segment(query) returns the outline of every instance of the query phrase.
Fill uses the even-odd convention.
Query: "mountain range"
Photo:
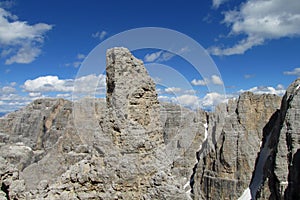
[[[141,61],[133,56],[127,48],[117,47],[108,50],[106,57],[107,88],[106,99],[84,98],[73,102],[62,99],[38,99],[20,110],[7,114],[0,118],[0,199],[151,199],[300,199],[299,191],[300,187],[300,79],[295,80],[289,87],[283,97],[270,94],[254,94],[250,92],[242,93],[239,97],[217,106],[213,112],[193,110],[174,104],[158,101],[154,82]]]

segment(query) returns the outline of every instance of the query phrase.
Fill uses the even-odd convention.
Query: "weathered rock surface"
[[[253,199],[300,199],[299,191],[300,187],[299,167],[300,135],[299,131],[300,129],[300,94],[299,90],[300,84],[300,78],[291,84],[282,100],[280,111],[275,112],[271,120],[264,129],[264,135],[263,144],[259,156],[258,156],[250,187]]]
[[[299,199],[299,175],[300,159],[299,118],[300,114],[299,79],[290,86],[281,103],[281,97],[273,95],[258,95],[248,92],[241,94],[239,98],[218,106],[213,113],[202,111],[193,111],[178,105],[158,102],[154,82],[149,76],[141,61],[137,59],[125,48],[114,48],[107,51],[107,94],[105,99],[84,98],[73,103],[62,99],[39,99],[24,108],[0,118],[0,200],[5,199],[238,199],[243,193],[255,199]]]
[[[273,95],[258,95],[248,92],[241,94],[238,100],[230,100],[227,105],[220,105],[215,112],[210,114],[208,118],[208,134],[207,143],[203,144],[208,146],[209,153],[206,155],[207,152],[199,152],[199,162],[196,167],[192,182],[193,186],[193,193],[194,199],[237,199],[249,185],[257,156],[260,149],[260,143],[263,137],[263,128],[273,114],[280,106],[280,97]]]

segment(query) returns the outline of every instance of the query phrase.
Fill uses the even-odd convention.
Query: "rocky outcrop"
[[[158,102],[154,84],[141,61],[137,59],[125,48],[113,48],[107,51],[107,92],[106,99],[84,98],[74,102],[61,99],[41,99],[33,102],[24,108],[0,118],[0,199],[208,199],[238,199],[241,195],[243,199],[299,199],[299,144],[299,109],[300,105],[299,92],[300,78],[292,84],[283,98],[273,95],[258,95],[248,92],[241,94],[239,98],[220,105],[212,112],[191,110],[174,104]]]
[[[114,145],[122,150],[123,153],[142,152],[146,152],[154,149],[163,142],[162,127],[160,121],[160,108],[153,80],[151,79],[141,61],[132,56],[128,49],[122,48],[114,48],[107,51],[107,65],[106,69],[107,79],[107,103],[110,127]]]
[[[300,83],[300,78],[290,85],[290,86],[287,90],[282,100],[280,110],[275,113],[264,129],[264,133],[263,144],[256,162],[255,169],[250,186],[251,196],[255,199],[300,199],[299,192],[300,185],[299,180],[299,161],[300,137],[299,133],[300,127],[299,117],[300,103],[300,95],[299,91]]]
[[[208,121],[208,135],[207,142],[203,145],[206,145],[209,152],[199,152],[199,161],[195,169],[192,181],[194,199],[237,199],[249,185],[257,156],[260,149],[260,144],[263,137],[263,128],[270,119],[272,115],[280,106],[281,97],[273,95],[258,95],[248,92],[241,94],[238,100],[230,100],[227,105],[220,105],[214,113],[209,114]]]
[[[2,181],[4,196],[19,199],[164,199],[186,199],[187,195],[179,181],[171,174],[170,162],[166,157],[163,127],[161,121],[161,107],[158,101],[154,83],[148,74],[141,61],[133,57],[126,48],[114,48],[107,51],[107,98],[106,102],[100,99],[85,98],[76,102],[69,110],[70,102],[61,99],[57,100],[48,99],[44,100],[37,100],[22,110],[12,114],[14,116],[1,119],[2,127],[3,148],[15,148],[13,152],[1,153],[5,160],[14,157],[11,161],[12,169],[19,165],[18,174],[13,181],[9,182],[4,174]],[[25,129],[26,124],[32,125],[34,129]],[[22,117],[21,121],[12,121]],[[15,152],[21,155],[16,158]],[[29,115],[33,110],[34,115]],[[14,183],[18,183],[15,187]],[[20,145],[16,146],[21,141]]]

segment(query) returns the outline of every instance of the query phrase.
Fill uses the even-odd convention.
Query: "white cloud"
[[[18,17],[5,10],[2,8],[0,8],[0,44],[2,47],[1,57],[8,57],[5,62],[5,64],[22,63],[30,63],[36,59],[41,52],[41,46],[44,41],[44,36],[46,32],[52,29],[52,25],[50,25],[43,23],[38,23],[33,25],[29,25],[26,21],[22,21],[18,20]]]
[[[200,106],[199,103],[199,98],[197,96],[185,94],[180,96],[179,96],[175,98],[174,96],[173,101],[173,102],[177,102],[181,105],[186,106],[192,108],[196,108]]]
[[[219,6],[227,1],[228,0],[212,0],[213,9],[214,8],[219,8]]]
[[[100,31],[97,32],[92,34],[92,37],[95,38],[100,38],[98,39],[102,40],[106,37],[108,33],[105,31],[98,32]]]
[[[157,97],[159,101],[164,102],[170,102],[170,97],[168,96],[160,95]]]
[[[166,95],[160,95],[158,96],[158,100],[162,102],[167,102],[172,103],[186,107],[190,108],[195,109],[200,107],[199,102],[199,97],[194,95],[188,94],[182,94],[184,95],[175,96],[177,97],[171,96],[173,97]]]
[[[222,49],[222,48],[214,46],[209,48],[208,50],[212,55],[223,56],[227,56],[239,54],[243,54],[248,50],[255,46],[257,46],[263,44],[264,40],[265,39],[260,38],[252,37],[254,36],[250,36],[245,39],[243,39],[237,43],[237,44],[232,47]]]
[[[29,97],[40,97],[43,95],[39,92],[31,92],[27,95],[29,95]]]
[[[284,74],[287,75],[294,75],[300,77],[300,68],[295,68],[291,71],[285,71]]]
[[[205,95],[203,99],[200,100],[200,105],[201,103],[202,108],[206,109],[210,109],[215,106],[221,103],[223,103],[227,102],[227,100],[224,95],[218,93],[212,92],[213,93],[209,93]]]
[[[28,97],[24,97],[14,93],[9,93],[11,94],[0,94],[1,103],[0,104],[0,112],[4,112],[4,113],[13,111],[18,109],[22,107],[27,105],[27,104],[31,102],[36,98]]]
[[[167,93],[172,93],[170,94],[174,93],[178,93],[183,91],[182,90],[181,88],[172,87],[168,87],[170,88],[166,88],[164,91]]]
[[[74,85],[76,85],[76,94],[89,95],[89,94],[101,95],[105,93],[106,76],[101,74],[97,76],[93,74],[85,76],[75,79],[61,79],[56,76],[42,76],[32,80],[26,80],[22,86],[23,92],[27,92],[27,96],[22,96],[18,93],[14,87],[17,84],[13,82],[8,86],[0,87],[0,97],[1,101],[0,106],[0,112],[10,112],[18,109],[26,105],[34,100],[38,98],[51,97],[64,98],[71,99],[74,89]]]
[[[15,63],[25,64],[33,62],[38,56],[39,55],[41,51],[38,47],[34,47],[30,45],[27,44],[22,47],[12,56],[5,61],[5,64],[9,65]]]
[[[212,83],[216,85],[223,85],[223,82],[220,77],[216,75],[212,75],[211,78]]]
[[[150,54],[146,54],[145,58],[144,56],[144,61],[147,62],[152,62],[158,59],[162,53],[162,51],[157,51],[159,52],[155,52]]]
[[[197,86],[205,86],[210,83],[217,85],[223,85],[223,82],[221,78],[217,75],[213,75],[209,78],[211,79],[205,78],[203,80],[199,80],[193,79],[191,82],[192,85]]]
[[[285,90],[283,85],[279,84],[276,88],[268,86],[258,86],[251,88],[247,90],[240,90],[239,93],[242,93],[248,91],[252,92],[256,94],[275,94],[279,96],[283,96],[285,94],[286,90]]]
[[[203,98],[199,98],[198,96],[190,94],[186,94],[175,97],[166,96],[162,95],[158,96],[159,101],[172,103],[179,104],[182,106],[194,109],[201,108],[207,110],[211,110],[216,106],[221,103],[226,103],[228,99],[223,95],[218,93],[207,93]]]
[[[72,95],[68,93],[65,93],[61,94],[57,94],[56,97],[59,98],[69,99],[73,96]]]
[[[59,79],[59,77],[55,76],[42,76],[32,80],[27,80],[22,87],[23,87],[25,91],[30,92],[36,93],[51,92],[73,92],[75,80],[73,79]],[[96,74],[92,74],[90,75],[84,76],[77,79],[76,80],[76,92],[81,93],[86,93],[95,91],[98,92],[103,92],[103,91],[105,87],[105,75],[100,74],[99,76],[94,75]]]
[[[9,94],[17,92],[15,91],[17,90],[13,87],[9,86],[5,86],[1,88],[0,89],[0,94]]]
[[[230,36],[243,35],[247,36],[232,47],[226,48],[215,46],[208,49],[209,52],[214,55],[227,55],[242,54],[253,47],[264,44],[266,40],[278,39],[284,37],[294,37],[300,35],[300,1],[290,0],[283,1],[281,0],[249,0],[241,5],[239,9],[225,12],[224,22],[231,28]]]
[[[69,79],[62,80],[60,79],[56,76],[43,76],[32,80],[29,80],[25,81],[23,88],[26,90],[24,91],[33,92],[51,92],[55,91],[62,92],[71,92],[73,88],[73,80]]]
[[[174,56],[183,54],[190,51],[191,50],[187,47],[184,47],[180,49],[176,51],[175,50],[176,54],[170,53],[171,52],[161,50],[150,54],[146,54],[145,58],[144,56],[144,61],[147,62],[154,62],[154,61],[158,62],[162,62],[167,61],[173,58]]]
[[[206,86],[207,84],[207,80],[199,80],[193,79],[191,82],[192,85],[197,86]]]

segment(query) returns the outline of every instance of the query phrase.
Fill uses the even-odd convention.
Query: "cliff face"
[[[241,94],[239,98],[218,106],[213,113],[202,111],[194,111],[172,104],[158,102],[154,83],[148,74],[141,61],[137,59],[125,48],[114,48],[107,51],[107,100],[86,98],[73,103],[62,99],[46,99],[36,100],[26,107],[0,119],[0,199],[207,199],[238,199],[241,195],[245,199],[287,199],[298,199],[300,158],[299,153],[299,116],[300,101],[299,96],[300,80],[295,81],[289,88],[283,99],[274,95],[256,95],[249,92]]]
[[[210,145],[210,151],[207,155],[200,159],[195,170],[193,184],[194,191],[193,192],[195,199],[237,199],[249,185],[257,156],[260,148],[260,144],[263,137],[263,128],[273,114],[280,106],[280,97],[273,95],[256,95],[249,92],[241,94],[238,100],[229,101],[227,105],[222,105],[213,113],[208,118],[208,140],[206,145]]]
[[[300,132],[299,134],[300,126],[300,101],[300,96],[299,92],[300,82],[300,78],[290,85],[283,97],[280,110],[275,113],[272,118],[263,130],[263,144],[261,148],[260,153],[256,161],[255,169],[250,186],[252,197],[259,199],[300,199],[299,191],[300,187],[299,164]]]

